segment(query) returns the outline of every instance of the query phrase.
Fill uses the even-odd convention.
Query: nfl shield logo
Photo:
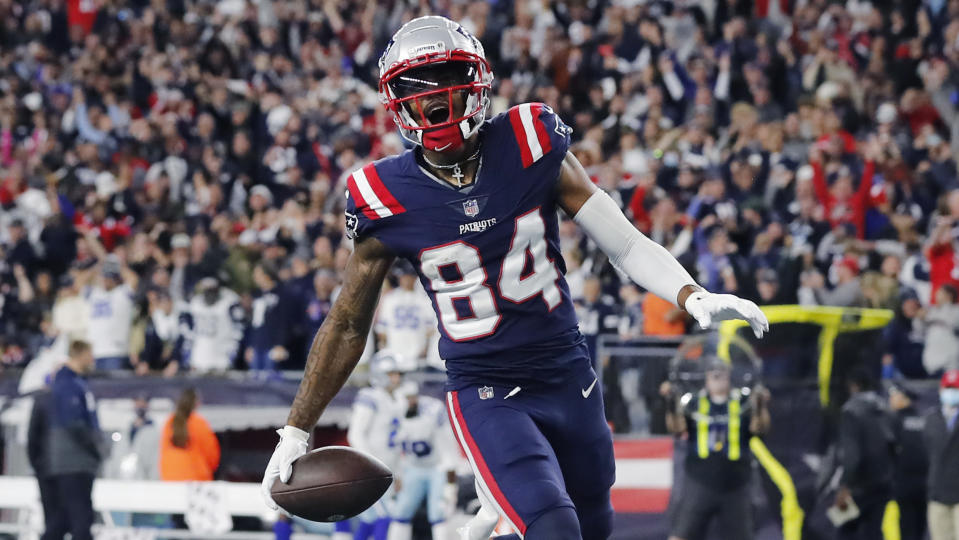
[[[479,205],[477,199],[471,199],[463,202],[463,206],[464,212],[467,217],[472,217],[476,216],[479,212]]]
[[[492,387],[486,386],[487,387],[482,387],[478,389],[479,395],[480,400],[486,400],[494,398],[494,391]]]

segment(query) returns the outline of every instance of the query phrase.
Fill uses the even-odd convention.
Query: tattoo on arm
[[[327,317],[315,336],[310,349],[304,374],[286,423],[309,432],[314,427],[322,412],[346,381],[364,351],[383,281],[394,259],[382,243],[374,239],[367,239],[356,243],[356,249],[345,270],[346,281],[341,292]]]

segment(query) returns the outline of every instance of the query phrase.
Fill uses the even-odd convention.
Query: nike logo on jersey
[[[593,390],[596,384],[598,379],[594,379],[593,383],[586,388],[581,391],[582,395],[584,399],[589,397]]]
[[[468,233],[479,232],[483,232],[497,223],[496,217],[483,220],[459,225],[459,234],[462,235]]]

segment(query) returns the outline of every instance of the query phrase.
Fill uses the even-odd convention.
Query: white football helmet
[[[448,151],[457,149],[480,128],[489,110],[493,74],[480,41],[458,24],[441,16],[426,16],[412,20],[404,25],[395,33],[379,61],[379,96],[381,101],[394,116],[394,120],[407,140],[435,151]],[[454,97],[458,92],[465,98],[465,108],[461,115],[454,111]],[[447,98],[440,101],[437,96]]]
[[[402,373],[402,365],[403,359],[396,353],[388,349],[383,349],[375,354],[370,360],[369,368],[370,372],[369,378],[371,386],[378,388],[386,388],[390,386],[390,373]]]

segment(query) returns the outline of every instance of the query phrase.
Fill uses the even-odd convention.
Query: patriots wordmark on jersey
[[[564,276],[565,268],[559,245],[556,187],[560,166],[570,144],[569,129],[547,105],[522,104],[485,122],[478,133],[481,138],[480,162],[474,183],[459,189],[432,175],[418,160],[416,149],[369,164],[349,176],[346,214],[348,233],[352,238],[376,237],[398,256],[411,262],[431,300],[441,329],[440,355],[446,360],[451,385],[495,378],[515,380],[555,367],[582,357],[582,339]]]

